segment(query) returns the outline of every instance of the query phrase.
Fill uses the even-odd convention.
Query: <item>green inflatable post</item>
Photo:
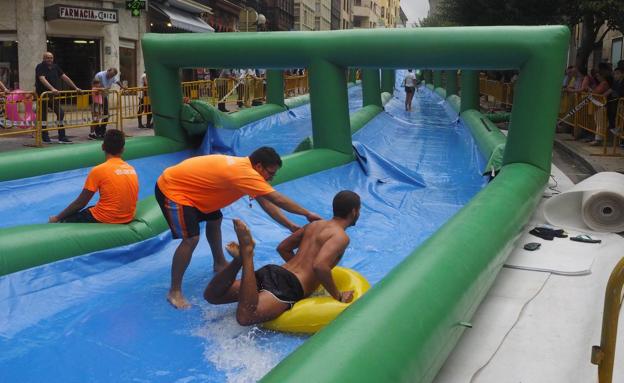
[[[442,86],[442,71],[438,70],[434,70],[433,73],[433,83],[434,89],[443,87]]]
[[[279,105],[284,107],[284,81],[283,70],[276,70],[267,70],[266,74],[267,86],[267,103]]]
[[[349,73],[348,74],[348,82],[351,83],[356,83],[356,76],[357,68],[352,67],[348,69]]]
[[[396,79],[395,70],[393,69],[382,69],[381,74],[381,90],[382,92],[386,92],[392,94],[394,91],[395,83]]]
[[[460,113],[471,109],[479,111],[479,90],[478,71],[472,70],[463,70],[461,78],[461,104]]]
[[[371,69],[367,68],[362,70],[362,85],[363,107],[371,105],[382,107],[381,93],[380,82],[380,73],[379,69]]]
[[[446,71],[447,76],[446,83],[446,93],[447,97],[453,95],[457,95],[457,72],[456,70]]]
[[[423,73],[423,77],[426,84],[432,84],[432,71],[430,70],[424,70]]]
[[[310,90],[310,100],[312,116],[313,134],[313,140],[314,148],[321,148],[330,149],[347,154],[352,153],[351,132],[348,105],[347,83],[344,68],[325,60],[318,59],[311,62],[309,68]]]

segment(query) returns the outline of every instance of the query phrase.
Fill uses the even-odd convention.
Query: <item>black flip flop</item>
[[[601,240],[592,238],[588,235],[584,234],[580,235],[578,235],[574,237],[570,237],[570,240],[578,242],[589,243],[594,244],[601,243]]]

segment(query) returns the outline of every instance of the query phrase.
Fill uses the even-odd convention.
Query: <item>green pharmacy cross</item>
[[[131,10],[131,13],[133,17],[139,17],[140,15],[140,10],[145,10],[146,8],[146,1],[144,0],[127,0],[126,3],[126,9]]]

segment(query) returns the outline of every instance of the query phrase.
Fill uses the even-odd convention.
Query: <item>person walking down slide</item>
[[[410,68],[404,78],[403,83],[406,94],[405,105],[405,111],[412,111],[412,101],[416,87],[416,78],[411,69]]]
[[[333,218],[329,220],[318,220],[303,227],[281,242],[277,249],[285,262],[282,266],[267,265],[254,272],[254,242],[250,232],[245,223],[239,220],[234,220],[234,228],[240,243],[229,243],[226,248],[233,257],[233,261],[224,269],[215,276],[205,289],[204,298],[211,304],[224,304],[238,302],[236,318],[240,325],[251,325],[272,320],[291,308],[298,301],[307,297],[321,285],[336,300],[347,303],[353,299],[353,291],[339,291],[333,278],[331,272],[341,258],[350,241],[345,229],[355,225],[360,215],[360,197],[354,192],[345,190],[338,193],[333,200]],[[235,280],[238,273],[242,267],[242,279]]]
[[[249,157],[238,157],[223,155],[208,155],[191,158],[166,169],[159,178],[155,187],[155,195],[163,214],[169,225],[174,239],[182,239],[173,256],[171,274],[171,284],[167,299],[176,308],[191,307],[182,294],[182,280],[199,240],[199,222],[206,221],[205,234],[213,256],[213,270],[218,273],[228,265],[223,253],[221,228],[222,214],[220,210],[246,195],[256,199],[264,211],[293,233],[300,228],[286,217],[281,209],[306,217],[309,222],[319,220],[320,216],[300,206],[289,198],[274,190],[269,183],[282,165],[281,158],[273,148],[261,147],[253,152]]]

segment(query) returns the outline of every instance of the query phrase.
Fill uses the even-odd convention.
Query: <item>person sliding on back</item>
[[[350,302],[353,298],[353,291],[339,291],[333,279],[331,272],[341,258],[350,241],[345,229],[356,224],[360,213],[360,197],[352,191],[341,191],[333,198],[333,209],[334,215],[332,219],[315,221],[296,231],[279,244],[277,250],[285,262],[282,266],[267,265],[254,272],[254,242],[248,227],[241,220],[234,220],[234,226],[239,243],[229,243],[226,248],[233,258],[232,262],[212,279],[205,289],[204,298],[211,304],[224,304],[238,302],[236,318],[240,325],[252,325],[274,319],[293,306],[295,302],[307,297],[321,284],[333,298],[341,302]],[[238,273],[242,267],[242,279],[235,280]]]

